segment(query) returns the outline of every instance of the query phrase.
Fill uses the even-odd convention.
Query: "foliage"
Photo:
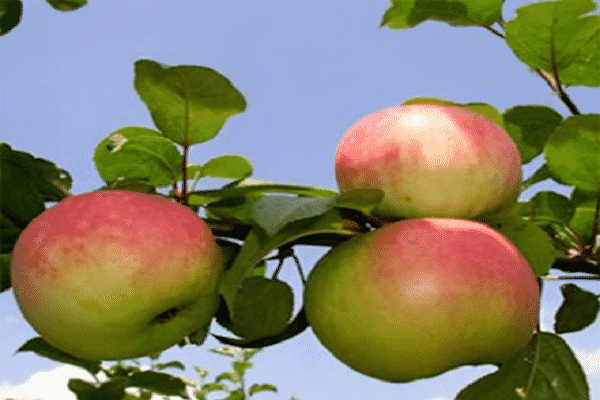
[[[227,316],[219,320],[236,323],[228,313],[233,307],[239,287],[246,278],[256,274],[267,259],[295,258],[294,245],[334,246],[380,226],[370,213],[383,197],[377,190],[359,190],[343,194],[327,189],[262,181],[251,178],[252,166],[243,156],[223,155],[199,165],[187,165],[189,148],[215,138],[228,118],[245,111],[246,99],[225,76],[205,66],[168,66],[152,60],[138,60],[135,65],[134,88],[147,107],[157,128],[125,127],[109,134],[97,147],[93,162],[107,187],[153,192],[158,188],[170,188],[169,196],[197,211],[202,208],[214,234],[223,239],[232,260],[219,288],[223,301],[220,311]],[[546,179],[575,187],[570,198],[551,192],[540,192],[530,201],[519,203],[508,215],[479,218],[505,233],[523,252],[542,281],[552,279],[570,280],[579,278],[566,274],[549,276],[550,268],[567,273],[584,273],[586,279],[598,280],[598,217],[600,206],[600,114],[582,115],[564,88],[572,86],[600,86],[600,45],[599,15],[586,15],[597,8],[592,0],[565,0],[535,3],[519,8],[511,22],[502,20],[503,0],[460,0],[456,1],[394,0],[384,14],[380,27],[406,30],[428,20],[440,21],[455,27],[481,27],[505,41],[518,59],[543,79],[573,114],[565,119],[549,106],[517,105],[503,112],[488,104],[474,103],[464,105],[499,122],[516,142],[524,165],[543,153],[546,161],[522,186],[522,191]],[[568,399],[590,399],[584,371],[570,349],[557,334],[582,330],[595,321],[598,311],[597,296],[571,284],[563,286],[564,302],[556,314],[555,333],[538,331],[524,352],[460,392],[458,399]],[[72,193],[69,173],[55,164],[0,143],[0,292],[9,289],[10,252],[19,234],[29,221],[45,209],[45,202],[60,201]],[[101,370],[110,378],[104,383],[72,380],[68,386],[82,399],[101,398],[125,399],[125,387],[184,397],[184,380],[158,371],[145,371],[123,365],[104,370],[98,363],[79,360],[52,348],[41,339],[34,339],[18,350],[81,366],[95,375]],[[248,348],[259,348],[288,340],[308,327],[302,308],[281,332],[264,338],[239,339],[216,336],[222,343]],[[1,0],[0,5],[0,35],[8,32],[19,23],[23,8],[20,0]],[[233,372],[220,376],[202,390],[220,390],[223,379],[238,385],[248,365],[246,359],[234,362]],[[232,182],[211,190],[194,190],[196,182],[205,177],[229,178]],[[57,9],[74,9],[86,3],[82,1],[47,1]],[[416,98],[405,103],[428,102],[432,99]],[[224,389],[232,397],[237,389]]]

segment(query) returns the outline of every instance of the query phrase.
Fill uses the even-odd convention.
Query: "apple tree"
[[[134,87],[152,117],[155,128],[128,126],[109,133],[96,147],[93,163],[106,185],[88,194],[71,194],[72,176],[56,164],[0,142],[0,290],[12,288],[25,318],[40,335],[18,349],[82,367],[95,375],[104,370],[101,361],[154,355],[171,346],[202,345],[214,321],[231,332],[231,336],[213,335],[224,344],[253,350],[290,340],[310,327],[324,346],[344,364],[372,378],[401,383],[430,378],[462,365],[494,364],[499,368],[463,389],[456,399],[590,399],[584,370],[560,334],[581,331],[595,322],[599,306],[597,296],[569,282],[561,287],[564,299],[555,316],[554,332],[543,332],[539,325],[539,304],[545,281],[551,279],[599,279],[597,238],[600,207],[600,115],[580,113],[566,86],[600,86],[599,16],[582,16],[596,8],[591,0],[565,0],[535,3],[519,8],[514,19],[504,22],[501,0],[446,2],[393,0],[383,16],[380,28],[408,29],[430,19],[455,27],[480,26],[506,42],[517,58],[547,83],[573,115],[565,117],[546,105],[518,105],[503,111],[485,103],[458,104],[449,99],[418,97],[362,118],[342,136],[333,165],[339,190],[253,179],[251,162],[240,155],[222,155],[198,165],[188,163],[189,151],[216,136],[229,118],[245,112],[246,98],[227,77],[207,66],[186,65],[170,66],[147,58],[135,62]],[[131,387],[154,393],[186,397],[184,380],[162,372],[127,369],[110,372],[105,383],[71,380],[69,388],[81,398],[136,398],[124,391]],[[292,316],[293,294],[287,283],[278,279],[280,267],[285,259],[293,258],[305,287],[301,311]],[[542,191],[526,202],[517,202],[520,192],[546,179],[575,187],[571,197]],[[304,245],[332,248],[304,277],[295,248]],[[7,33],[21,20],[20,0],[0,3],[0,33]],[[143,307],[148,294],[134,283],[151,279],[164,307]],[[521,167],[543,153],[545,162],[529,179],[522,180]],[[225,186],[197,191],[198,180],[211,177],[229,179]],[[73,335],[100,343],[92,351],[65,337]],[[280,261],[276,272],[267,277],[265,261]],[[40,304],[54,308],[55,314],[40,309]],[[71,312],[77,323],[65,323]],[[86,2],[72,2],[73,10]],[[140,320],[139,331],[129,329]]]

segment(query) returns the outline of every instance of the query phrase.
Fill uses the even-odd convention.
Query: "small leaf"
[[[293,293],[290,286],[285,282],[275,279],[268,279],[261,276],[253,276],[245,279],[238,290],[236,296],[232,310],[232,325],[230,330],[238,336],[251,340],[275,335],[283,331],[292,317],[293,309]]]
[[[227,380],[233,382],[231,383],[236,383],[240,381],[239,376],[231,372],[226,372],[218,375],[215,379],[215,383],[219,383],[224,380]]]
[[[168,396],[177,396],[186,397],[186,384],[178,377],[159,372],[151,371],[134,372],[129,378],[127,387],[135,387],[151,391],[152,392]]]
[[[254,384],[249,388],[249,392],[250,396],[255,395],[253,394],[263,392],[267,391],[272,392],[277,392],[277,387],[271,384]]]
[[[596,295],[580,288],[573,284],[565,284],[560,287],[564,300],[556,314],[554,328],[556,333],[566,333],[579,331],[592,324],[595,320],[598,314],[600,303]]]
[[[357,210],[366,214],[370,214],[379,204],[384,199],[384,192],[380,189],[354,189],[341,194],[337,197],[335,202],[336,206]]]
[[[285,193],[308,197],[337,197],[339,193],[329,189],[316,187],[297,185],[281,184],[273,182],[262,181],[250,178],[247,178],[233,186],[226,185],[226,189],[195,191],[190,195],[189,199],[190,205],[203,205],[215,201],[230,198],[241,197],[247,194],[254,193],[266,194],[267,193]]]
[[[94,154],[94,162],[101,177],[105,182],[112,183],[125,179],[141,180],[158,187],[167,186],[180,179],[181,174],[182,156],[173,143],[159,132],[150,129],[138,127],[125,127],[112,133],[98,144]]]
[[[208,383],[203,385],[202,385],[201,389],[206,392],[221,391],[229,391],[229,387],[227,385],[214,383]]]
[[[93,361],[77,358],[58,349],[52,346],[41,337],[36,337],[28,341],[17,350],[17,352],[25,352],[30,351],[35,353],[40,356],[63,363],[78,366],[82,368],[94,375],[101,371],[101,363],[98,361]]]
[[[392,29],[401,29],[412,28],[427,20],[447,22],[451,26],[490,26],[500,19],[502,8],[502,0],[496,0],[479,1],[467,0],[460,1],[402,0],[392,0],[392,4],[386,11],[381,22],[380,27],[387,26]]]
[[[151,60],[140,60],[135,63],[135,88],[142,100],[148,108],[155,124],[162,133],[171,140],[183,146],[187,146],[206,141],[215,137],[228,118],[245,110],[246,102],[244,97],[227,78],[211,68],[198,66],[178,66],[172,67],[160,64]]]
[[[233,368],[237,375],[241,377],[245,375],[246,370],[247,370],[254,367],[253,363],[245,361],[235,361],[233,364]]]
[[[234,155],[226,155],[217,157],[210,160],[202,166],[202,176],[207,177],[233,179],[239,179],[246,178],[252,174],[252,166],[248,160],[243,157]]]
[[[334,199],[330,198],[318,198],[296,197],[277,195],[270,195],[259,199],[252,203],[250,216],[255,225],[261,227],[267,234],[271,236],[275,234],[288,224],[293,222],[318,216],[323,214],[330,210],[334,204]],[[272,211],[277,210],[277,212]]]
[[[55,9],[61,11],[74,11],[86,5],[87,5],[87,0],[45,0]]]

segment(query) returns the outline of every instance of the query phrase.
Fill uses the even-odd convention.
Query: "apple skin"
[[[217,283],[224,266],[223,255],[206,223],[188,208],[161,196],[117,190],[107,190],[71,196],[37,216],[21,234],[13,251],[11,265],[12,286],[18,304],[25,318],[44,339],[55,347],[80,358],[95,360],[114,360],[140,357],[167,349],[192,333],[207,330],[219,303]]]
[[[339,360],[360,373],[389,382],[408,382],[437,375],[460,366],[501,363],[513,357],[527,345],[535,330],[539,315],[539,291],[535,275],[519,251],[500,233],[483,224],[468,220],[429,217],[404,220],[353,238],[328,252],[311,271],[305,287],[304,304],[307,320],[321,343]]]
[[[519,196],[522,175],[520,154],[511,137],[496,123],[474,112],[455,106],[432,104],[415,104],[388,108],[362,118],[345,133],[338,146],[335,161],[336,181],[341,192],[362,188],[377,188],[384,191],[384,200],[373,212],[374,216],[392,219],[399,217],[442,216],[465,218],[472,218],[485,214],[496,214],[513,205]]]

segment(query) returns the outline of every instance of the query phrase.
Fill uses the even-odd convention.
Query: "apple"
[[[535,274],[519,251],[502,234],[479,222],[450,218],[426,217],[399,221],[351,239],[334,248],[323,257],[311,271],[305,287],[304,304],[307,320],[317,338],[339,360],[360,373],[389,382],[406,382],[434,376],[463,365],[496,364],[512,358],[529,343],[538,322],[540,296]]]
[[[206,223],[188,208],[162,196],[118,190],[106,190],[71,196],[43,212],[30,223],[18,238],[12,254],[11,269],[12,286],[19,307],[25,318],[46,341],[55,347],[80,358],[95,360],[116,360],[140,357],[162,351],[182,340],[185,336],[207,330],[219,303],[217,283],[225,264],[223,255]]]
[[[338,146],[335,161],[335,175],[341,193],[354,189],[375,188],[384,191],[384,199],[373,212],[373,216],[391,219],[402,217],[441,216],[465,218],[472,218],[485,214],[501,213],[515,204],[520,188],[522,175],[520,154],[511,137],[497,124],[477,113],[460,107],[440,104],[413,104],[391,107],[367,116],[355,123],[343,136]]]

